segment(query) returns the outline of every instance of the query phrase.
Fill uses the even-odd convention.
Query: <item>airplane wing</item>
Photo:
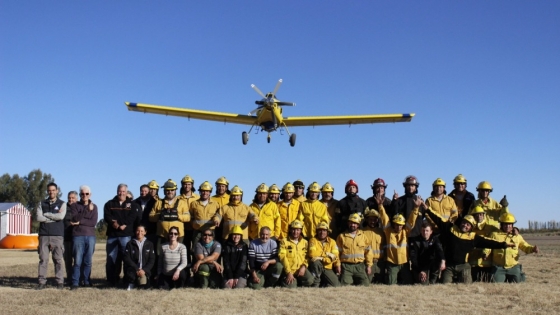
[[[221,122],[248,125],[253,125],[256,120],[255,116],[209,111],[164,106],[139,103],[125,102],[126,105],[129,111],[133,111],[147,113],[184,117],[188,118]]]
[[[297,126],[314,126],[337,125],[369,124],[378,123],[383,123],[410,122],[415,115],[414,113],[404,113],[402,114],[385,114],[363,115],[337,116],[297,116],[284,118],[284,122],[288,127]]]

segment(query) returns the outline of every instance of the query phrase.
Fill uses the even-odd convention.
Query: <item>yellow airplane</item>
[[[256,125],[261,128],[260,131],[264,131],[268,133],[267,141],[270,143],[271,135],[269,133],[283,127],[289,136],[289,142],[292,147],[295,146],[296,137],[295,133],[290,134],[288,127],[333,125],[345,125],[375,123],[400,122],[410,122],[415,115],[414,113],[392,114],[359,115],[343,116],[305,116],[283,117],[281,106],[295,106],[295,103],[279,101],[275,96],[282,82],[281,78],[276,85],[274,90],[264,95],[253,83],[251,86],[263,99],[254,102],[259,106],[247,115],[220,112],[199,110],[164,106],[139,103],[125,102],[129,111],[185,117],[189,119],[195,119],[250,125],[249,132],[242,132],[242,142],[245,146],[249,139],[248,135]]]

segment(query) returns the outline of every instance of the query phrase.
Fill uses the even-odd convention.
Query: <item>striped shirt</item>
[[[169,245],[170,244],[166,243],[162,245],[161,252],[158,263],[158,274],[171,275],[177,270],[181,270],[187,267],[188,264],[187,259],[187,250],[184,244],[179,243],[177,247],[174,250],[170,249]]]
[[[278,260],[278,254],[277,241],[270,239],[264,244],[260,238],[254,240],[251,242],[248,250],[249,264],[251,270],[259,270],[262,264],[267,261],[273,259]]]

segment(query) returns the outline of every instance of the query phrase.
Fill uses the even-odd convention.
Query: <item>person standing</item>
[[[288,237],[289,224],[298,218],[298,216],[301,210],[301,203],[297,200],[293,198],[295,190],[295,188],[292,184],[288,182],[283,186],[281,195],[280,196],[281,200],[277,204],[280,216],[281,225],[280,223],[280,233],[277,239],[282,239]]]
[[[292,185],[294,186],[294,190],[295,189],[293,198],[299,202],[302,203],[306,200],[304,193],[305,186],[302,181],[298,179],[299,180],[294,181]]]
[[[450,197],[454,199],[458,212],[458,219],[455,221],[459,223],[462,220],[463,216],[467,215],[470,208],[472,204],[475,200],[475,196],[467,190],[467,180],[461,173],[454,178],[453,182],[454,188],[449,194]]]
[[[453,222],[457,219],[458,215],[458,211],[454,199],[446,195],[445,186],[446,188],[446,183],[441,178],[437,178],[432,185],[433,189],[430,197],[425,202],[427,206],[431,208],[434,212],[439,214],[445,221],[449,221]],[[434,228],[433,232],[439,235],[438,227],[434,225],[429,218],[427,218]]]
[[[370,210],[374,210],[379,211],[379,207],[376,200],[376,196],[382,195],[383,199],[383,205],[386,210],[390,208],[391,203],[391,199],[387,198],[385,194],[387,186],[388,186],[382,178],[376,178],[371,186],[373,192],[373,196],[369,197],[366,201],[367,206]]]
[[[90,200],[91,194],[91,190],[89,186],[83,185],[80,188],[80,195],[81,199],[77,204],[70,207],[72,219],[70,223],[73,227],[73,245],[74,261],[72,279],[72,291],[77,289],[81,279],[83,279],[83,285],[87,287],[92,286],[90,276],[92,268],[92,260],[96,242],[95,229],[98,219],[98,207]]]
[[[355,213],[359,214],[361,218],[363,218],[363,214],[367,206],[365,200],[358,196],[359,188],[357,182],[351,179],[345,184],[345,190],[346,196],[339,201],[338,206],[336,212],[338,216],[337,218],[338,226],[338,232],[340,233],[344,232],[347,226],[346,225],[350,216]]]
[[[64,220],[67,210],[67,206],[65,202],[58,198],[58,186],[52,182],[47,185],[48,198],[42,201],[37,208],[37,221],[40,222],[39,231],[39,250],[38,285],[37,289],[40,290],[46,288],[49,255],[51,251],[54,264],[57,289],[63,289],[64,285],[63,256],[64,249],[63,245],[64,233]]]
[[[66,280],[67,286],[72,287],[73,260],[73,230],[74,226],[69,223],[72,221],[72,213],[71,211],[72,205],[76,204],[78,200],[78,193],[75,191],[70,191],[68,194],[67,209],[66,214],[64,220],[64,252],[63,254],[66,273]]]
[[[301,211],[298,219],[303,222],[303,229],[302,233],[304,238],[309,239],[315,236],[316,228],[317,225],[322,222],[330,222],[328,215],[327,208],[324,203],[318,201],[321,188],[317,182],[313,182],[313,183],[309,185],[307,194],[308,198],[301,205]]]
[[[398,193],[394,192],[393,198],[390,209],[386,209],[388,216],[393,217],[398,214],[403,215],[406,221],[411,216],[414,211],[415,207],[415,203],[418,197],[418,191],[419,183],[416,177],[412,175],[408,175],[403,182],[403,186],[405,190],[405,195],[399,197]],[[421,226],[424,218],[424,216],[421,212],[417,217],[415,222],[408,236],[413,237],[420,235]]]
[[[216,225],[212,218],[220,211],[220,204],[215,200],[210,197],[212,190],[211,184],[207,181],[204,181],[199,187],[200,199],[191,202],[189,212],[190,210],[191,220],[193,228],[193,250],[202,237],[201,232],[208,229],[215,229]]]
[[[329,219],[329,225],[330,231],[336,231],[336,210],[338,206],[338,200],[334,199],[334,187],[328,182],[321,187],[321,198],[320,202],[321,202],[327,207],[327,211]],[[333,234],[329,236],[334,239],[339,235],[337,234]]]
[[[190,215],[186,200],[180,199],[176,196],[177,184],[172,180],[170,179],[164,183],[164,198],[157,200],[150,213],[150,221],[157,222],[157,234],[160,238],[157,247],[168,239],[167,234],[169,230],[172,226],[176,226],[179,232],[178,241],[182,243],[184,232],[184,222],[190,221]]]
[[[248,227],[251,221],[258,224],[258,218],[251,208],[242,202],[243,192],[241,188],[236,185],[232,189],[229,203],[221,207],[218,212],[212,218],[217,228],[222,221],[222,233],[224,241],[228,239],[230,230],[235,226],[241,229],[243,238],[248,242]]]
[[[257,187],[255,196],[253,202],[250,206],[252,210],[256,215],[259,218],[258,223],[253,221],[249,223],[249,238],[252,240],[258,238],[258,235],[261,228],[267,226],[271,231],[270,238],[276,239],[280,236],[281,222],[280,216],[277,204],[268,199],[268,188],[266,184],[263,183]]]
[[[109,285],[113,287],[117,285],[120,279],[120,275],[122,270],[122,259],[126,245],[131,240],[133,233],[133,227],[136,217],[140,210],[138,204],[134,203],[127,195],[128,186],[125,184],[119,184],[117,188],[117,195],[112,199],[105,203],[104,208],[104,220],[108,225],[106,234],[107,236],[107,242],[106,251],[107,255],[106,268],[106,277]]]
[[[478,199],[473,202],[469,211],[469,214],[472,214],[473,209],[478,206],[484,209],[486,217],[487,224],[493,225],[498,228],[500,227],[499,220],[500,216],[505,213],[509,213],[508,206],[509,204],[505,196],[501,199],[499,203],[490,196],[490,194],[493,190],[493,189],[490,183],[486,181],[481,181],[477,187]]]

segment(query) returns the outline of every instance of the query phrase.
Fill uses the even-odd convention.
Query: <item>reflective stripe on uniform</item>
[[[400,245],[389,244],[384,247],[388,248],[403,248],[408,246],[408,244],[406,243],[404,243]]]
[[[360,258],[364,258],[364,254],[344,254],[339,257],[342,259],[349,259]]]

